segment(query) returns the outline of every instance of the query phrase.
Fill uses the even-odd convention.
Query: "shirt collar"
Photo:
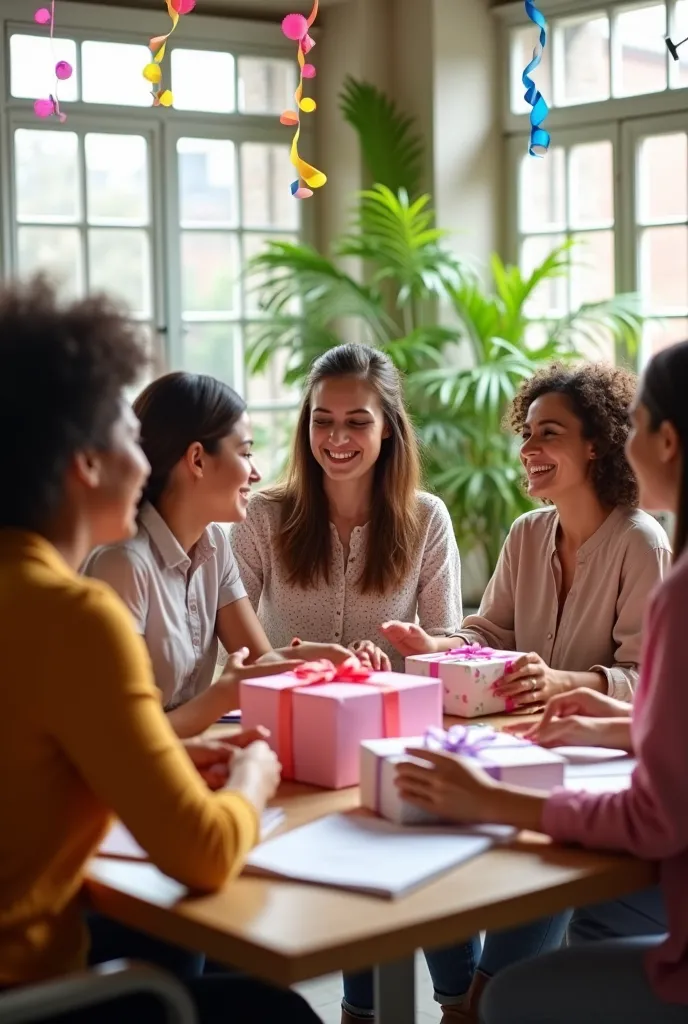
[[[578,549],[577,561],[582,562],[607,539],[616,529],[620,519],[624,515],[624,510],[620,508],[615,508],[594,534]],[[559,517],[556,509],[551,516],[551,520],[549,536],[549,551],[552,556],[556,551],[556,536],[559,523]]]
[[[139,523],[146,529],[152,545],[156,548],[165,566],[170,569],[181,568],[185,573],[191,567],[196,568],[210,559],[216,550],[216,544],[207,528],[193,549],[193,559],[183,549],[163,518],[151,503],[146,503],[142,508],[139,515]]]

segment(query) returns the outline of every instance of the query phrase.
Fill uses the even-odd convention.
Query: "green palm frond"
[[[347,76],[340,97],[340,108],[345,119],[357,132],[365,165],[372,181],[385,185],[395,193],[403,190],[413,198],[420,193],[425,159],[424,144],[412,118],[399,109],[395,103],[374,86]]]

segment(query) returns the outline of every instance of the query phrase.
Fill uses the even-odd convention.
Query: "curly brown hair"
[[[637,376],[627,369],[603,363],[589,363],[571,366],[556,362],[544,368],[522,383],[505,418],[505,426],[517,434],[522,433],[529,408],[534,401],[545,394],[558,393],[567,396],[582,424],[583,436],[594,443],[596,458],[591,464],[591,479],[600,502],[606,507],[636,507],[638,503],[638,490],[637,483],[625,455],[625,444],[630,428],[629,408],[637,391]]]
[[[146,362],[145,342],[139,329],[118,304],[100,295],[74,301],[62,301],[56,289],[40,276],[25,283],[10,282],[0,287],[0,435],[3,439],[3,469],[8,485],[2,489],[0,500],[0,529],[9,527],[41,532],[56,512],[62,498],[67,470],[75,452],[89,448],[108,450],[111,442],[111,431],[120,414],[123,389],[135,383]]]

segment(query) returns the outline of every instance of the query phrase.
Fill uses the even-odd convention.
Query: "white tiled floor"
[[[296,989],[306,998],[325,1024],[340,1024],[342,988],[341,975],[334,974],[298,985]],[[440,1007],[434,1002],[432,987],[423,955],[419,953],[416,959],[416,984],[417,1024],[438,1024],[441,1014]]]

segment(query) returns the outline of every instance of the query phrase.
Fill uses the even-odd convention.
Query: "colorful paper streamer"
[[[301,113],[313,113],[317,106],[312,98],[304,97],[304,79],[315,78],[316,72],[314,65],[306,61],[306,56],[316,44],[308,33],[318,15],[319,0],[315,0],[309,17],[296,13],[288,14],[282,21],[282,33],[289,39],[297,42],[297,58],[299,66],[299,81],[294,96],[297,110],[287,110],[281,114],[280,123],[296,129],[292,142],[290,159],[297,172],[297,179],[291,183],[290,190],[295,199],[303,199],[311,197],[314,189],[322,187],[328,179],[324,173],[302,159],[298,149],[301,126]]]
[[[533,58],[523,71],[522,80],[526,90],[524,97],[526,102],[531,106],[530,118],[531,130],[529,149],[530,155],[541,157],[546,154],[550,143],[550,135],[542,126],[549,112],[549,107],[530,75],[540,64],[542,55],[547,39],[547,24],[543,14],[538,8],[534,0],[525,0],[525,8],[527,16],[539,29],[539,39],[533,51]]]
[[[151,52],[151,61],[144,66],[142,75],[152,86],[153,106],[171,107],[173,101],[173,94],[171,90],[164,87],[162,70],[161,65],[165,55],[168,40],[177,27],[180,17],[191,12],[195,6],[195,0],[165,0],[168,14],[173,25],[166,34],[152,38],[149,42],[149,48]]]
[[[50,8],[40,8],[34,12],[34,22],[41,26],[50,25],[50,35],[51,53],[54,64],[55,84],[54,93],[45,98],[39,98],[34,103],[34,112],[36,116],[42,119],[54,116],[63,124],[66,120],[66,115],[60,109],[58,93],[59,82],[68,80],[73,75],[73,69],[69,62],[62,60],[55,62],[54,36],[55,14],[55,0],[52,0]]]

